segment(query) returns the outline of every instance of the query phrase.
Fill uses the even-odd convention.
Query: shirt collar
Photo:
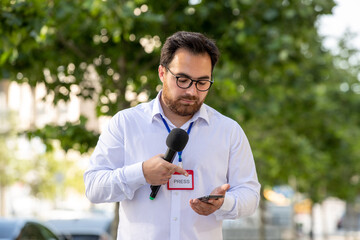
[[[159,119],[161,120],[160,114],[164,116],[165,118],[165,115],[161,106],[160,99],[162,93],[162,89],[158,94],[156,98],[154,100],[153,104],[151,117],[151,121],[154,121],[155,119]],[[194,122],[198,120],[199,119],[203,119],[208,125],[209,123],[209,117],[208,113],[206,109],[206,104],[202,104],[201,108],[197,111],[189,121],[192,122]]]

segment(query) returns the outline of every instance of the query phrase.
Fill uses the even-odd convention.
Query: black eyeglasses
[[[176,79],[176,83],[179,88],[186,89],[191,87],[194,82],[195,82],[195,85],[196,89],[203,92],[208,91],[213,83],[213,81],[209,80],[194,80],[192,79],[188,76],[177,76],[172,72],[171,72],[169,68],[164,66]]]

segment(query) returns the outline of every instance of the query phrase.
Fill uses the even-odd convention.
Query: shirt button
[[[175,192],[176,197],[179,193],[177,192]]]
[[[173,221],[177,221],[177,219],[179,218],[175,217],[174,216]]]

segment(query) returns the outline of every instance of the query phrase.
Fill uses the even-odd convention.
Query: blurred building
[[[27,130],[31,128],[40,128],[49,123],[52,123],[60,125],[68,121],[71,122],[76,122],[81,114],[88,118],[88,128],[94,130],[99,130],[99,123],[94,111],[95,107],[94,101],[81,99],[74,94],[70,92],[70,101],[65,103],[66,102],[61,101],[55,106],[53,103],[53,97],[50,93],[48,96],[44,83],[40,83],[33,87],[26,83],[19,84],[15,82],[0,80],[0,111],[2,119],[6,118],[6,114],[13,111],[17,117],[17,130]]]
[[[75,122],[79,120],[80,114],[88,117],[87,128],[96,131],[100,131],[102,126],[106,124],[107,118],[102,118],[98,119],[95,114],[95,102],[90,100],[84,100],[70,92],[70,102],[60,102],[55,106],[53,103],[53,96],[48,94],[43,83],[40,83],[33,87],[26,83],[19,84],[13,81],[0,80],[0,136],[7,138],[6,141],[11,141],[8,137],[8,132],[21,132],[33,129],[40,129],[47,124],[54,124],[61,125],[67,122]],[[0,188],[0,206],[1,210],[0,215],[11,216],[33,216],[43,218],[58,216],[63,218],[71,211],[76,210],[80,216],[80,212],[95,208],[93,207],[83,194],[70,190],[66,199],[58,199],[54,201],[39,199],[31,195],[30,188],[26,184],[16,183],[9,188]],[[33,141],[29,141],[26,137],[16,136],[16,143],[12,138],[10,146],[16,144],[17,152],[16,150],[17,159],[30,159],[45,152],[45,147],[38,138]],[[78,160],[76,163],[80,169],[84,170],[87,165],[87,158],[79,155],[71,157]],[[107,212],[114,207],[110,206],[98,205],[99,209],[103,208]],[[55,177],[62,182],[60,175]],[[30,174],[23,178],[31,178]],[[77,154],[73,152],[69,154]]]

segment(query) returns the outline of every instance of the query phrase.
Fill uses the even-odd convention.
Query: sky
[[[342,36],[347,29],[354,33],[358,35],[352,43],[354,47],[355,46],[360,50],[360,16],[359,12],[360,8],[360,0],[335,0],[337,6],[333,8],[333,14],[322,17],[319,22],[319,34],[326,37],[324,44],[326,47],[331,49],[334,48],[337,39]]]

